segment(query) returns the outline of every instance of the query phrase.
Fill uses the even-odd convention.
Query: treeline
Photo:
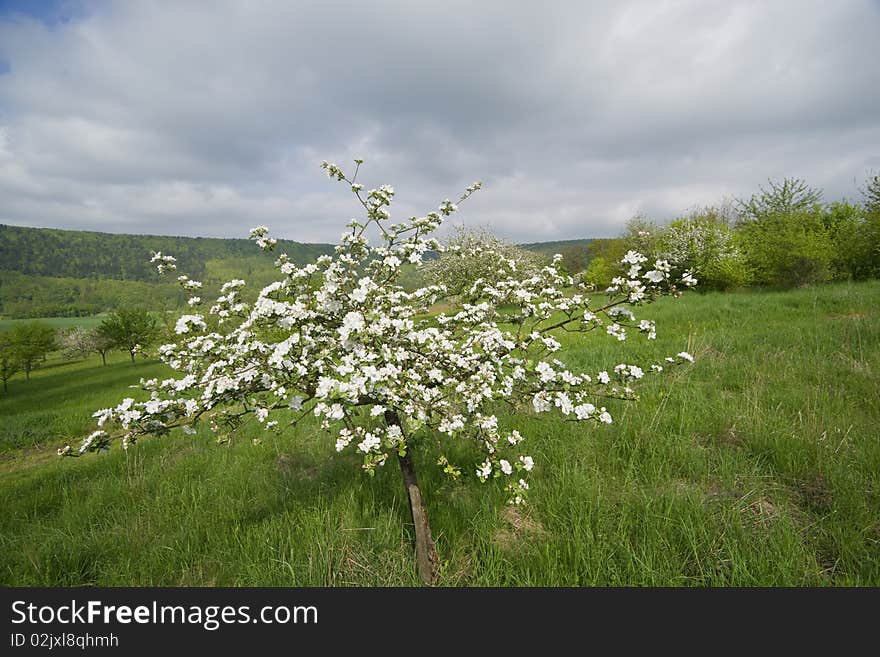
[[[614,277],[626,274],[619,261],[628,250],[640,251],[651,260],[665,259],[696,274],[702,290],[724,290],[749,286],[785,288],[837,280],[860,280],[880,277],[880,176],[868,176],[862,189],[863,203],[856,204],[846,201],[822,202],[822,192],[800,179],[791,178],[778,182],[771,181],[748,199],[736,200],[721,206],[702,208],[663,225],[638,216],[628,223],[625,233],[619,238],[593,240],[586,249],[588,264],[581,276],[598,287],[608,286]]]
[[[38,320],[17,324],[7,331],[0,333],[0,379],[4,392],[8,390],[8,381],[21,372],[29,381],[31,372],[47,361],[48,355],[59,350],[63,358],[68,360],[86,358],[92,354],[99,354],[105,366],[108,353],[115,350],[127,352],[133,364],[137,353],[147,352],[159,341],[171,337],[172,327],[160,320],[167,320],[167,315],[150,312],[142,307],[126,307],[110,313],[97,327],[89,328],[79,326],[67,329],[54,329],[46,323]]]
[[[9,226],[0,224],[0,269],[38,276],[83,279],[108,279],[153,282],[157,281],[156,268],[149,263],[151,252],[161,252],[170,254],[177,258],[179,269],[196,279],[203,277],[209,260],[234,260],[253,256],[259,252],[250,240],[241,239],[200,238],[121,234]],[[294,262],[303,264],[333,250],[331,245],[302,243],[289,240],[278,240],[277,251],[287,253]]]

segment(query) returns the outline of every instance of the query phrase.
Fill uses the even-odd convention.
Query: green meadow
[[[77,327],[93,328],[99,325],[106,315],[101,314],[92,316],[82,317],[56,317],[40,318],[39,320],[29,319],[0,319],[0,332],[8,331],[18,324],[26,324],[34,321],[38,321],[49,326],[54,329],[67,329]]]
[[[687,349],[697,362],[645,379],[639,402],[609,403],[615,423],[599,427],[521,413],[514,418],[536,463],[528,507],[507,507],[501,484],[448,480],[423,451],[414,453],[442,563],[441,585],[599,586],[610,585],[658,586],[880,585],[880,282],[818,286],[787,292],[695,293],[644,308],[639,316],[657,319],[658,339],[650,342],[632,334],[625,349],[605,335],[564,336],[563,360],[594,372],[622,362],[646,364]],[[0,401],[0,584],[9,586],[254,585],[262,586],[417,585],[409,512],[398,468],[391,461],[372,478],[361,474],[356,453],[336,454],[332,440],[311,424],[277,435],[249,426],[221,445],[207,432],[144,440],[130,449],[61,460],[54,451],[67,442],[75,446],[91,427],[91,412],[141,392],[128,388],[140,379],[169,373],[159,362],[128,363],[126,354],[114,354],[105,368],[98,357],[70,363],[53,357],[26,381],[17,375]]]

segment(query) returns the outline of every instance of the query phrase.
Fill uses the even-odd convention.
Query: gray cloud
[[[491,224],[500,235],[522,241],[613,235],[637,211],[664,220],[691,207],[749,193],[769,177],[799,176],[826,190],[826,198],[857,197],[856,185],[880,160],[880,6],[875,2],[746,2],[468,3],[257,3],[221,2],[74,3],[68,22],[9,14],[0,17],[0,217],[2,223],[105,230],[215,236],[243,236],[251,225],[265,222],[280,236],[309,241],[332,241],[357,210],[343,188],[323,179],[317,166],[323,158],[342,163],[365,157],[364,183],[396,185],[400,215],[421,214],[480,177],[487,186],[464,207],[460,221]]]

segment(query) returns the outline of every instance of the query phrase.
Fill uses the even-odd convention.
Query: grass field
[[[692,294],[643,311],[658,320],[658,341],[634,341],[622,356],[608,337],[566,343],[564,357],[573,365],[595,368],[691,350],[698,361],[644,385],[640,403],[614,405],[615,423],[602,429],[523,415],[518,421],[536,462],[529,508],[506,508],[500,485],[448,482],[424,452],[414,451],[443,565],[441,583],[450,585],[880,585],[880,282],[828,286],[783,293]],[[0,403],[0,585],[416,585],[408,511],[398,469],[387,465],[372,479],[360,474],[355,454],[336,455],[331,440],[310,426],[284,436],[263,435],[263,443],[254,447],[247,432],[221,447],[207,435],[177,435],[78,459],[57,459],[54,448],[89,429],[89,413],[132,393],[125,386],[164,371],[160,363],[127,364],[120,359],[103,369],[99,358],[37,370],[29,383],[15,378]]]
[[[15,325],[28,323],[34,321],[38,321],[48,325],[54,329],[63,329],[81,326],[87,328],[91,328],[99,325],[106,315],[94,315],[96,316],[76,317],[58,317],[40,318],[39,320],[29,319],[0,319],[0,332],[11,330]]]

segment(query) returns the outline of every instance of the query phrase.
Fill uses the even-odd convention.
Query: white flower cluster
[[[474,471],[480,480],[503,479],[513,503],[523,502],[535,461],[523,448],[529,440],[497,416],[503,402],[529,404],[536,413],[556,411],[571,421],[611,424],[612,416],[600,400],[636,398],[629,384],[646,375],[641,366],[622,364],[614,368],[615,381],[607,371],[575,372],[554,356],[562,346],[554,335],[561,332],[589,332],[601,327],[616,340],[624,341],[628,327],[654,338],[654,322],[637,319],[632,308],[693,283],[692,278],[672,281],[669,263],[658,260],[650,271],[643,271],[644,255],[627,252],[628,277],[616,279],[608,297],[596,303],[561,270],[560,256],[537,270],[519,274],[499,253],[498,269],[506,275],[474,283],[466,301],[452,311],[432,315],[428,309],[448,292],[442,285],[429,285],[408,293],[399,283],[403,262],[419,262],[423,253],[440,248],[432,234],[458,204],[445,200],[436,211],[398,224],[389,221],[394,189],[388,185],[366,191],[336,165],[322,164],[330,177],[348,184],[366,211],[366,220],[351,222],[333,256],[323,256],[313,263],[299,267],[282,254],[276,262],[281,278],[261,290],[254,304],[243,303],[237,295],[244,281],[227,282],[207,314],[184,314],[175,325],[180,341],[160,346],[161,359],[181,374],[175,379],[141,381],[151,398],[143,403],[130,400],[95,414],[101,429],[84,440],[80,452],[103,447],[120,436],[128,446],[143,434],[165,434],[173,428],[205,423],[222,438],[249,416],[273,432],[313,414],[331,434],[337,451],[355,449],[369,473],[393,455],[403,456],[417,442],[439,446],[438,464],[452,477]],[[469,440],[476,455],[472,466],[450,464],[444,445]],[[250,233],[261,249],[275,245],[262,225]],[[181,276],[180,282],[191,295],[202,285]],[[365,232],[373,226],[382,242],[371,247]],[[172,268],[171,258],[157,253],[153,261]],[[458,200],[459,204],[481,187],[477,182]],[[118,436],[106,432],[110,424],[120,427]],[[692,359],[682,352],[673,362]],[[656,364],[648,372],[663,370]]]
[[[193,280],[185,275],[180,275],[177,279],[182,288],[189,294],[188,305],[192,307],[200,305],[202,301],[201,297],[193,295],[199,290],[202,289],[203,285],[200,281]]]
[[[153,252],[150,262],[153,263],[157,263],[157,269],[160,275],[168,271],[176,270],[176,259],[172,256],[164,255],[160,252]]]
[[[265,226],[259,226],[254,228],[250,232],[250,238],[254,240],[258,247],[265,251],[272,251],[277,244],[277,240],[273,238],[268,237],[269,229]]]
[[[654,268],[643,272],[643,265],[648,259],[640,253],[631,250],[626,253],[621,262],[628,267],[627,275],[612,279],[612,284],[605,290],[610,296],[625,294],[628,301],[633,303],[654,298],[659,294],[669,291],[677,296],[679,292],[677,286],[687,288],[695,286],[697,282],[690,271],[685,271],[676,284],[673,280],[672,271],[672,265],[667,259],[659,259],[654,262]],[[620,340],[624,340],[625,336],[616,331],[608,331]],[[649,332],[649,337],[655,332],[640,328],[644,332]]]

